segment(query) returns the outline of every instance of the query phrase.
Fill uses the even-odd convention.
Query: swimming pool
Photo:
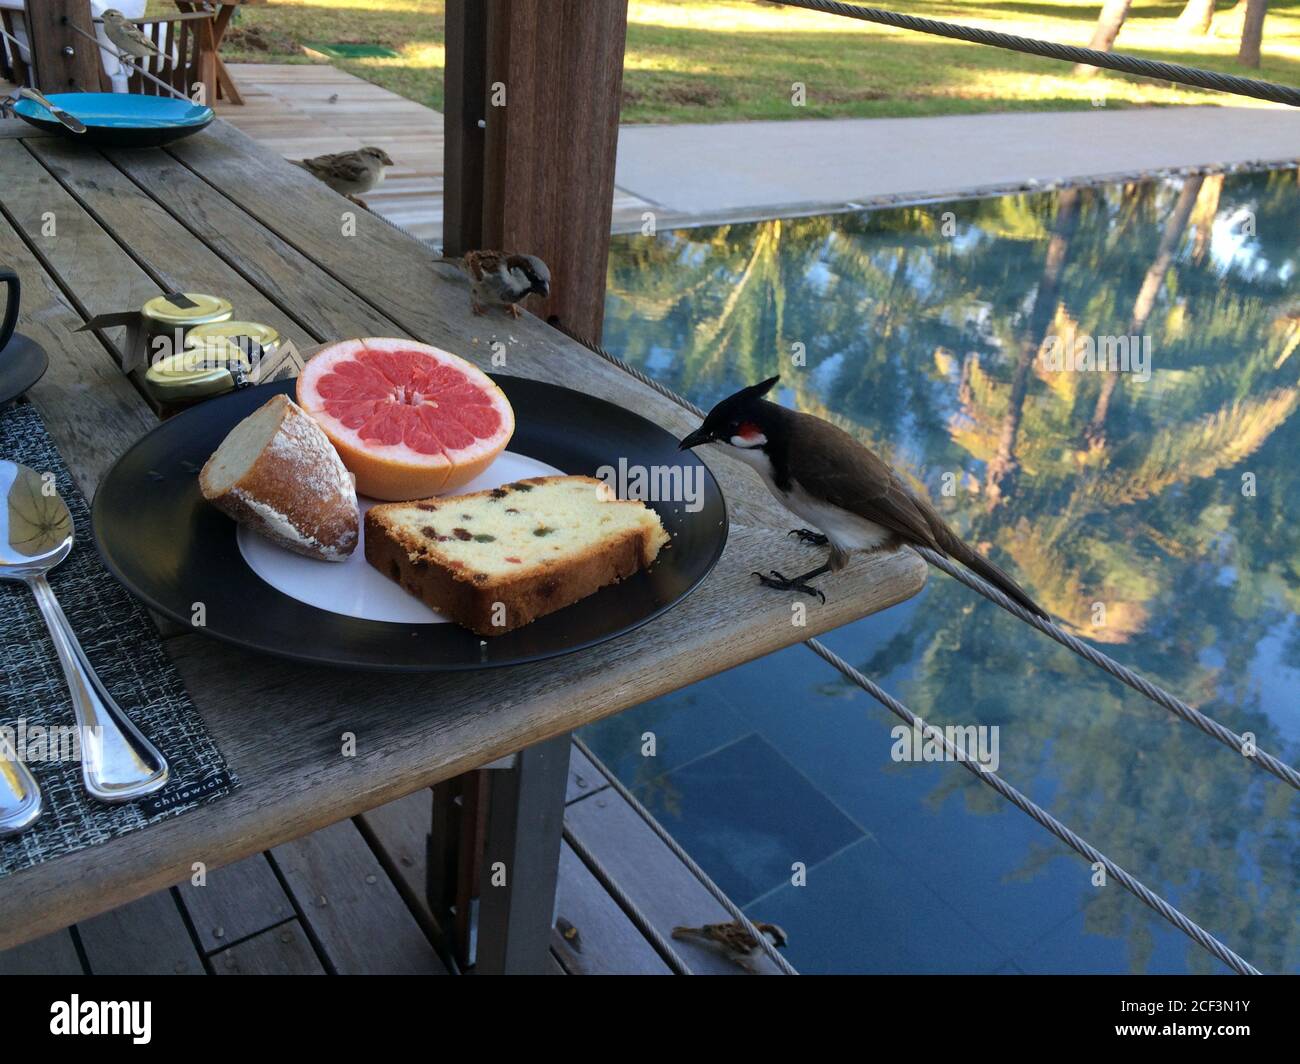
[[[1300,753],[1300,386],[1300,178],[1289,170],[1188,176],[866,212],[719,226],[613,239],[604,345],[706,408],[738,387],[780,372],[779,401],[849,420],[868,444],[922,481],[951,524],[993,554],[1047,609],[1117,658],[1292,764]],[[895,718],[803,647],[792,647],[586,729],[585,740],[749,914],[785,927],[790,960],[804,972],[1200,972],[1226,969],[1118,886],[1095,886],[1089,865],[956,765],[893,761]],[[934,570],[922,594],[884,613],[831,632],[823,640],[932,723],[996,727],[1000,774],[1264,971],[1300,971],[1300,802],[1291,789]],[[642,757],[644,732],[655,732],[655,757]],[[807,868],[807,885],[791,885],[795,863]]]

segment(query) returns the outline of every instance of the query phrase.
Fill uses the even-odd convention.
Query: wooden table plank
[[[56,132],[35,127],[19,118],[0,118],[0,140],[11,139],[24,139],[47,138],[61,135]]]
[[[162,293],[163,289],[34,156],[24,151],[0,152],[0,184],[5,190],[2,209],[63,288],[72,297],[83,317],[140,307],[147,300]],[[126,329],[116,328],[104,332],[120,356]],[[49,141],[51,147],[73,150],[61,141]]]
[[[28,395],[40,412],[78,486],[89,498],[103,473],[134,440],[157,424],[157,419],[129,380],[120,373],[111,355],[92,333],[75,331],[85,320],[70,304],[52,277],[40,266],[7,220],[0,216],[0,261],[13,266],[19,275],[23,294],[19,330],[45,348],[51,362],[45,375]]]
[[[244,785],[227,798],[140,831],[6,877],[0,890],[0,949],[188,878],[195,859],[215,869],[661,694],[888,606],[915,593],[924,581],[925,564],[909,553],[861,557],[827,585],[827,604],[807,603],[806,625],[798,626],[792,597],[757,587],[750,570],[807,565],[812,552],[785,535],[792,522],[745,467],[711,452],[706,459],[723,486],[732,523],[730,541],[714,572],[692,596],[664,617],[593,652],[493,672],[490,684],[462,675],[392,676],[309,668],[237,650],[196,634],[179,635],[166,644],[211,732]],[[535,319],[473,318],[464,285],[436,274],[429,249],[360,211],[356,237],[342,237],[338,224],[347,203],[297,169],[258,154],[256,145],[219,122],[203,134],[174,147],[174,154],[253,217],[405,330],[489,366],[489,339],[506,340],[507,372],[556,381],[619,403],[681,435],[696,425],[694,417]],[[86,205],[159,273],[229,292],[253,287],[106,160],[43,141],[25,143],[53,165]],[[73,395],[55,433],[60,448],[75,455],[88,493],[105,466],[125,445],[124,433],[108,432],[97,461],[87,456],[83,434],[101,430],[117,414],[112,387]],[[305,292],[297,277],[285,277],[275,297],[288,307]],[[338,755],[344,730],[358,735],[357,757]],[[61,344],[69,341],[57,323],[44,334]],[[0,155],[28,148],[0,140]]]
[[[232,301],[238,318],[268,323],[300,347],[310,346],[327,334],[309,329],[289,309],[272,302],[215,253],[193,238],[181,224],[100,154],[87,151],[65,140],[29,142],[34,154],[68,190],[129,248],[166,290],[196,291],[218,294]]]
[[[344,339],[359,335],[393,336],[402,334],[397,326],[291,246],[255,222],[248,215],[181,164],[160,150],[110,152],[108,158],[141,186],[199,240],[219,254],[246,279],[274,299],[283,300],[286,280],[292,278],[291,308],[323,339]]]

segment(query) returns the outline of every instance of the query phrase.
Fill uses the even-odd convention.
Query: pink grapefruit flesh
[[[384,501],[402,501],[426,497],[461,486],[485,470],[506,446],[514,431],[514,414],[505,396],[489,377],[470,363],[445,351],[409,340],[368,338],[341,342],[326,347],[308,361],[297,381],[297,402],[317,420],[356,479],[358,493]]]

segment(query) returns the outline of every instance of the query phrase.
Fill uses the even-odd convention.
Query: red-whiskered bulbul
[[[958,537],[928,499],[905,483],[884,461],[834,424],[762,399],[780,378],[774,377],[740,390],[717,404],[707,415],[702,426],[681,440],[680,450],[716,442],[758,471],[770,491],[786,508],[814,526],[820,534],[801,528],[790,533],[818,545],[830,544],[828,563],[792,579],[778,572],[754,573],[765,586],[825,597],[807,581],[843,567],[852,551],[894,550],[910,544],[924,546],[957,560],[1034,614],[1051,619],[1000,567],[983,557]]]

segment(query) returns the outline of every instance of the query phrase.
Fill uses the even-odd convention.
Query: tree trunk
[[[986,477],[986,494],[991,508],[999,505],[1010,491],[1019,465],[1015,453],[1033,362],[1040,352],[1060,302],[1060,282],[1078,217],[1080,189],[1074,187],[1061,190],[1043,271],[1035,296],[1011,385],[1007,409],[1001,429],[997,452],[989,464]]]
[[[1105,0],[1093,35],[1088,46],[1095,50],[1110,51],[1128,13],[1132,0]],[[1076,73],[1090,72],[1097,69],[1087,64],[1078,64],[1075,68]]]
[[[1176,23],[1176,29],[1181,32],[1204,35],[1208,33],[1213,19],[1215,8],[1215,0],[1188,0]]]
[[[1246,0],[1246,8],[1242,28],[1241,43],[1237,59],[1240,65],[1258,68],[1261,64],[1261,47],[1263,32],[1263,25],[1267,9],[1268,0]]]
[[[1143,283],[1135,300],[1128,328],[1128,336],[1137,336],[1144,331],[1158,294],[1189,221],[1204,182],[1204,175],[1195,175],[1186,179],[1174,209],[1166,224],[1156,255],[1144,278]],[[1110,371],[1105,374],[1093,415],[1085,431],[1085,438],[1094,446],[1100,446],[1105,441],[1105,426],[1112,400],[1120,379],[1120,371]]]

